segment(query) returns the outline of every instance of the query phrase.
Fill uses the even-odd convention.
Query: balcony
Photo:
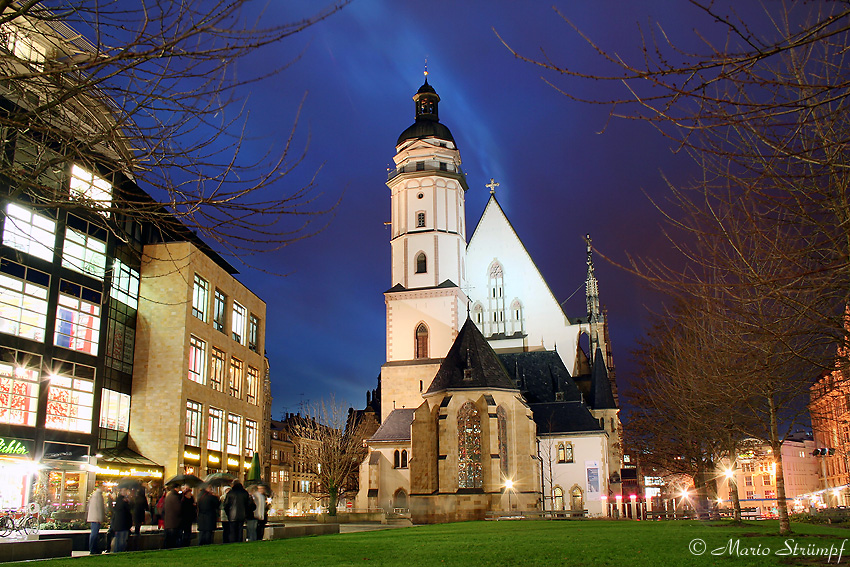
[[[387,180],[388,182],[401,174],[406,173],[433,171],[437,171],[449,173],[458,176],[465,188],[466,185],[465,174],[461,168],[453,163],[449,163],[435,160],[428,160],[426,161],[420,161],[409,163],[403,166],[388,171],[388,175]]]

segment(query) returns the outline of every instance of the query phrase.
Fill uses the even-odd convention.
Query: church
[[[483,519],[488,512],[547,510],[585,510],[589,516],[606,516],[619,493],[622,452],[613,361],[593,267],[589,235],[587,239],[586,315],[573,319],[566,315],[495,197],[497,184],[491,178],[489,200],[467,243],[465,196],[468,187],[459,152],[449,128],[439,121],[440,96],[426,80],[415,96],[415,121],[396,141],[395,168],[388,172],[391,212],[391,286],[386,292],[386,362],[382,365],[378,388],[368,402],[380,417],[380,427],[366,442],[369,454],[361,465],[357,508],[408,509],[414,524]]]

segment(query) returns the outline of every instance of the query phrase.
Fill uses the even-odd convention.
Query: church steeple
[[[400,135],[396,143],[397,147],[407,140],[433,138],[451,143],[449,147],[454,148],[454,140],[449,129],[439,121],[438,105],[440,98],[433,87],[429,84],[426,71],[426,79],[413,98],[415,105],[415,122]]]
[[[439,121],[438,109],[438,105],[440,98],[432,86],[429,84],[426,76],[424,83],[413,98],[415,102],[415,114],[416,120],[430,120]]]
[[[602,318],[599,299],[598,282],[596,278],[593,264],[592,253],[591,238],[588,233],[585,238],[586,242],[587,265],[586,288],[586,295],[588,322],[592,323],[600,323]]]

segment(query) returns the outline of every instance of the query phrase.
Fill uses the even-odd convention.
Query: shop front
[[[184,462],[183,473],[189,475],[202,476],[201,464],[201,449],[198,447],[188,446],[184,446],[183,459]]]
[[[222,462],[222,453],[215,451],[207,451],[207,462],[206,473],[207,475],[217,473],[225,471],[224,470]]]
[[[8,437],[0,437],[0,509],[21,509],[27,505],[30,500],[29,488],[32,484],[34,476],[38,473],[38,467],[33,458],[34,456],[35,444],[34,440]]]
[[[72,514],[84,513],[89,485],[89,460],[90,446],[77,444],[46,441],[44,445],[44,451],[41,462],[42,467],[40,485],[37,490],[43,493],[43,504],[46,508],[46,513],[62,512]]]
[[[98,458],[94,468],[96,482],[101,483],[108,488],[114,487],[123,480],[133,479],[150,488],[161,485],[164,474],[164,468],[151,460],[129,449],[123,449],[105,450]]]

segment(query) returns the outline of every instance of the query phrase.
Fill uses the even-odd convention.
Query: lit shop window
[[[5,363],[0,363],[0,423],[7,424],[34,427],[36,422],[38,395],[38,382],[39,374],[37,370],[18,367]]]
[[[101,401],[100,422],[99,427],[124,432],[129,431],[130,396],[122,393],[104,388],[102,391]]]
[[[97,356],[98,348],[98,337],[100,325],[101,306],[101,294],[88,288],[63,280],[60,283],[59,303],[57,310],[54,341],[55,345]]]
[[[200,441],[201,417],[202,404],[187,399],[186,414],[185,445],[200,446]]]
[[[257,427],[257,421],[245,419],[245,457],[252,457],[253,453],[257,451],[257,436],[258,432]]]
[[[9,203],[6,208],[6,216],[3,229],[3,244],[10,247],[48,261],[53,260],[56,226],[56,222],[52,219],[33,212],[16,204]]]
[[[241,424],[242,420],[241,416],[230,414],[228,416],[227,441],[227,452],[231,454],[238,454],[240,450],[241,430]]]
[[[217,391],[223,391],[224,378],[225,374],[225,353],[218,348],[212,347],[210,376],[210,380],[212,388]]]
[[[139,285],[139,272],[122,263],[119,259],[115,259],[113,265],[111,292],[113,298],[134,309],[138,309]]]
[[[67,226],[63,248],[62,266],[67,268],[102,280],[105,274],[106,258],[106,242],[84,232]]]
[[[112,196],[112,185],[108,181],[97,175],[78,165],[74,164],[71,171],[70,187],[71,197],[78,198],[87,201],[96,208],[103,209],[111,208]],[[109,217],[111,213],[107,210],[98,211],[105,216]]]
[[[0,333],[10,334],[39,342],[44,342],[46,322],[48,288],[50,279],[48,274],[10,261],[3,258],[0,262]]]
[[[84,433],[90,433],[92,425],[94,381],[64,376],[54,376],[50,378],[45,427],[51,429]]]
[[[256,405],[258,404],[259,374],[259,372],[255,367],[248,366],[247,373],[247,402]]]
[[[234,301],[233,305],[232,324],[232,339],[241,344],[242,344],[245,336],[246,312],[246,308]]]
[[[208,304],[209,288],[208,282],[202,278],[196,273],[194,277],[193,300],[192,311],[194,316],[202,321],[206,322],[206,313]]]
[[[208,416],[208,438],[207,446],[208,450],[220,451],[222,448],[222,435],[223,427],[224,411],[210,406]]]
[[[188,378],[193,381],[200,384],[205,384],[206,342],[192,335],[190,338],[190,346],[189,363]]]

